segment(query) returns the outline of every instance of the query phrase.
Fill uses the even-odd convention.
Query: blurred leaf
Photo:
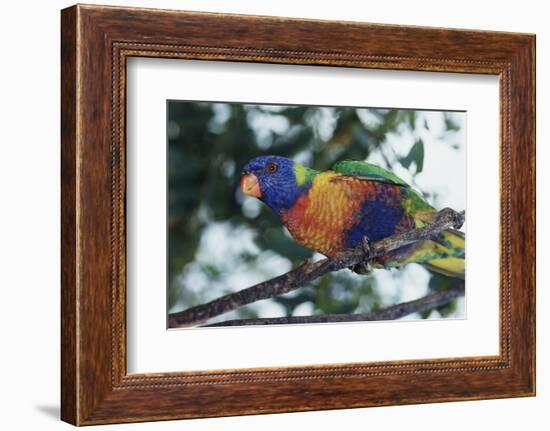
[[[407,118],[408,124],[411,130],[413,130],[415,129],[416,121],[416,113],[414,110],[405,111],[407,112]]]
[[[447,131],[456,131],[460,130],[460,128],[448,113],[446,113],[444,114],[444,118],[445,126]]]
[[[419,313],[421,318],[423,319],[427,319],[430,315],[432,311],[433,310],[424,310]]]
[[[416,174],[420,173],[423,169],[424,157],[424,145],[422,140],[418,139],[412,147],[406,157],[400,158],[400,162],[402,166],[409,169],[411,165],[414,161],[416,168]]]

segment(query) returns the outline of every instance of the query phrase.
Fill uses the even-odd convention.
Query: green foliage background
[[[344,159],[370,160],[374,157],[376,162],[392,170],[415,186],[415,179],[424,169],[426,148],[423,138],[435,123],[438,128],[437,144],[451,146],[454,151],[463,151],[464,142],[460,139],[464,113],[441,112],[433,113],[412,110],[295,106],[282,106],[168,101],[168,312],[181,310],[285,272],[313,254],[293,241],[270,209],[254,199],[243,196],[239,189],[240,169],[249,160],[257,155],[274,154],[285,156],[320,170],[329,169],[334,162]],[[407,288],[401,269],[391,271],[394,288],[383,287],[390,282],[385,270],[375,271],[374,275],[360,276],[345,270],[329,274],[294,292],[244,307],[210,322],[231,318],[270,317],[283,315],[366,312],[404,300],[403,289]],[[454,281],[443,276],[431,274],[419,267],[415,270],[427,272],[421,278],[425,286],[419,290],[439,290],[448,288]],[[439,309],[436,314],[430,311],[416,317],[457,317],[456,302]],[[430,202],[437,202],[437,195],[429,190],[421,190]]]

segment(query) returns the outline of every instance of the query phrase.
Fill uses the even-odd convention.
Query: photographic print
[[[464,227],[466,160],[466,112],[357,107],[305,106],[168,100],[167,105],[168,263],[168,328],[215,326],[349,322],[376,320],[465,318],[465,231]]]

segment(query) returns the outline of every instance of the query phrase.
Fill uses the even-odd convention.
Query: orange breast
[[[292,208],[281,214],[282,221],[296,241],[308,248],[329,256],[345,249],[345,233],[360,219],[362,202],[373,192],[367,181],[346,176],[332,172],[325,172],[316,176],[309,191],[300,196]]]

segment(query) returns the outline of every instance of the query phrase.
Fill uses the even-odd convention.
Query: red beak
[[[262,195],[258,179],[255,174],[246,174],[241,177],[240,186],[243,193],[249,196],[260,198]]]

